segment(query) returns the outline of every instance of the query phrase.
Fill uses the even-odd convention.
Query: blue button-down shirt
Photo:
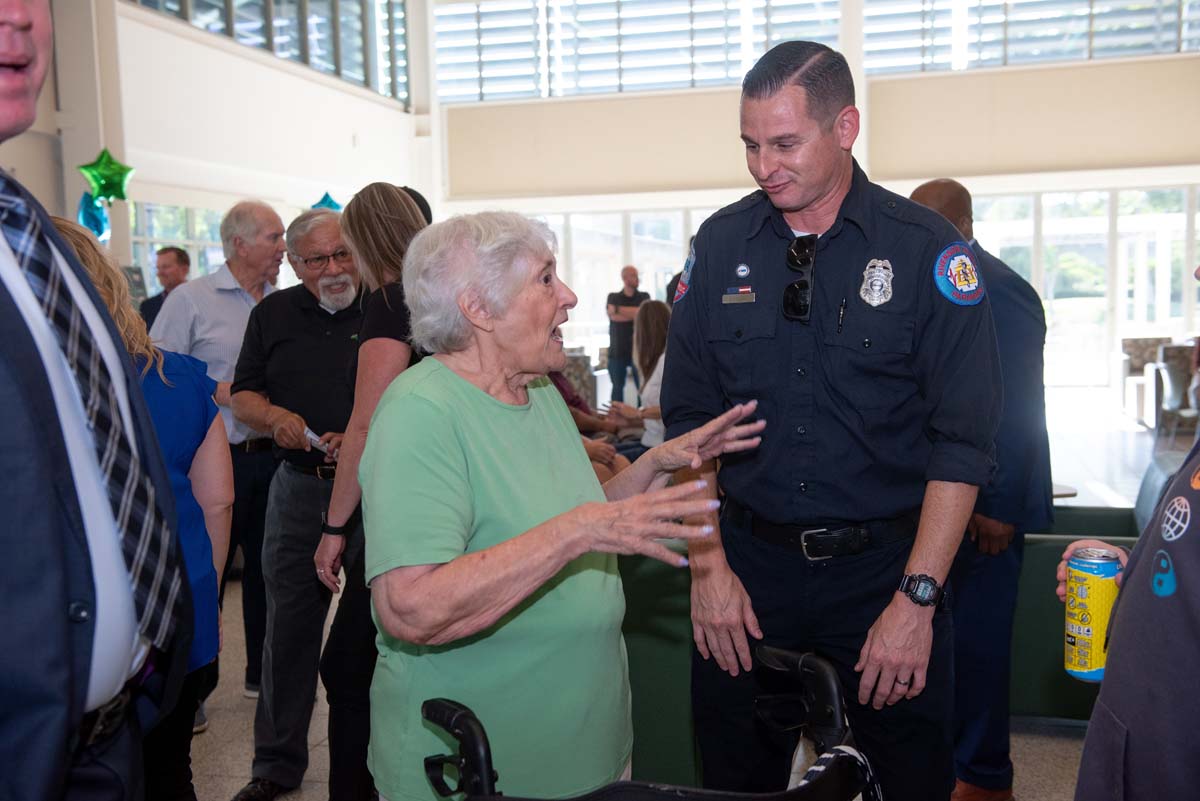
[[[685,270],[686,290],[673,306],[661,402],[670,438],[690,431],[738,402],[759,399],[758,415],[768,422],[759,449],[723,457],[719,480],[728,495],[761,516],[781,524],[890,519],[919,509],[930,479],[985,485],[993,469],[993,440],[1001,403],[1001,385],[991,313],[981,279],[970,270],[971,250],[941,216],[870,183],[856,164],[852,185],[831,228],[820,237],[815,255],[813,306],[809,325],[782,317],[782,292],[798,275],[787,267],[786,253],[795,234],[761,190],[714,214],[699,228],[690,267]],[[960,284],[954,286],[936,275],[940,265],[960,268]],[[867,287],[869,265],[876,279],[885,260],[891,275]]]
[[[178,287],[167,296],[150,332],[151,338],[162,349],[189,355],[206,363],[209,377],[218,382],[232,382],[251,310],[257,305],[252,295],[243,288],[225,264],[217,272],[187,282]],[[220,410],[230,443],[237,444],[247,439],[265,435],[234,419],[230,407],[220,406]],[[264,297],[275,289],[264,281],[263,290]]]

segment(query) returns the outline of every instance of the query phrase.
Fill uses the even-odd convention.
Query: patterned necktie
[[[135,603],[139,632],[161,650],[169,641],[179,609],[182,578],[176,541],[156,503],[155,488],[125,430],[111,375],[54,258],[43,232],[41,219],[14,180],[0,170],[0,228],[55,335],[75,379],[118,531]]]

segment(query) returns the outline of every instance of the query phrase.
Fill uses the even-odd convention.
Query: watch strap
[[[359,510],[357,507],[346,522],[339,526],[334,526],[329,524],[326,511],[322,511],[321,517],[322,521],[322,535],[343,536],[356,525],[359,514]]]

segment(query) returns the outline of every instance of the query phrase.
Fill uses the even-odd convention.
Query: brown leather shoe
[[[1015,801],[1011,788],[1000,790],[993,790],[980,787],[961,780],[957,780],[951,796],[951,801]]]

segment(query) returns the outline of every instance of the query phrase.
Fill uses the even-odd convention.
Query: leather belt
[[[918,517],[916,513],[892,519],[823,526],[816,525],[778,524],[747,511],[750,520],[750,530],[755,538],[778,546],[800,551],[809,561],[820,561],[837,557],[859,554],[872,547],[914,538],[917,528]]]
[[[77,731],[75,749],[77,753],[114,734],[124,722],[127,709],[132,697],[132,690],[127,685],[118,695],[100,707],[84,715]]]
[[[319,477],[317,478],[330,481],[335,480],[337,465],[320,465],[314,466],[300,465],[290,462],[285,462],[288,468],[302,474]]]
[[[273,450],[274,441],[268,437],[266,438],[256,438],[244,440],[243,442],[231,444],[231,448],[239,452],[254,453]]]

